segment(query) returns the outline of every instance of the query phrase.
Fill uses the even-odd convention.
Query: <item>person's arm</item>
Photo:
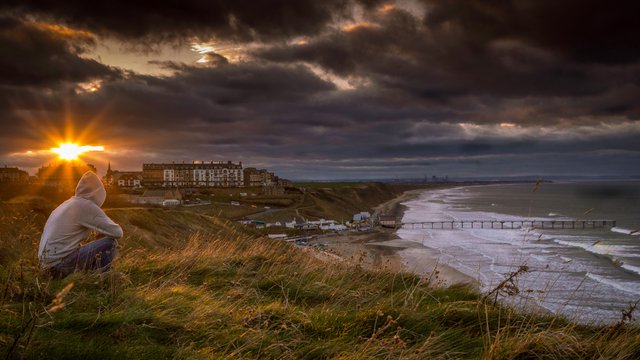
[[[121,227],[110,219],[103,211],[95,218],[96,224],[96,230],[100,233],[112,237],[116,239],[122,238],[123,234],[123,231]]]
[[[81,225],[105,235],[111,237],[118,239],[123,236],[123,232],[121,227],[110,219],[100,208],[96,206],[92,206],[91,210],[87,212],[86,217],[83,222],[81,220]]]

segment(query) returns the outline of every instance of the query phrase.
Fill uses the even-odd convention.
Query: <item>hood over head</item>
[[[76,187],[75,196],[90,200],[100,207],[104,202],[106,198],[106,192],[104,187],[101,181],[96,174],[88,170],[82,177],[79,181]]]

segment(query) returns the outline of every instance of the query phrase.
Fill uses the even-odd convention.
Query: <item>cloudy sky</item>
[[[267,167],[290,179],[399,178],[439,175],[453,177],[518,176],[640,176],[640,1],[544,0],[409,0],[387,1],[365,0],[233,0],[128,1],[10,0],[0,4],[0,165],[17,166],[32,171],[55,158],[48,150],[63,140],[106,147],[104,152],[89,155],[101,173],[109,160],[117,170],[139,170],[143,162],[210,160],[242,161],[245,166]]]

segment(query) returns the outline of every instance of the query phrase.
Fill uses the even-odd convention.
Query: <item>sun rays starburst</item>
[[[73,143],[62,143],[56,148],[51,148],[50,151],[58,155],[59,159],[70,161],[77,160],[81,154],[89,152],[100,152],[104,151],[104,146],[95,146],[85,145],[81,146]]]

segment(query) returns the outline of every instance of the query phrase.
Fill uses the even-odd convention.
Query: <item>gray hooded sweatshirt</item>
[[[80,246],[80,242],[88,236],[91,230],[118,239],[124,236],[121,227],[115,223],[100,209],[106,198],[106,192],[102,183],[96,174],[89,171],[84,174],[77,184],[75,195],[57,207],[50,215],[45,225],[39,246],[38,255],[43,268],[49,268],[61,262],[61,260]]]

